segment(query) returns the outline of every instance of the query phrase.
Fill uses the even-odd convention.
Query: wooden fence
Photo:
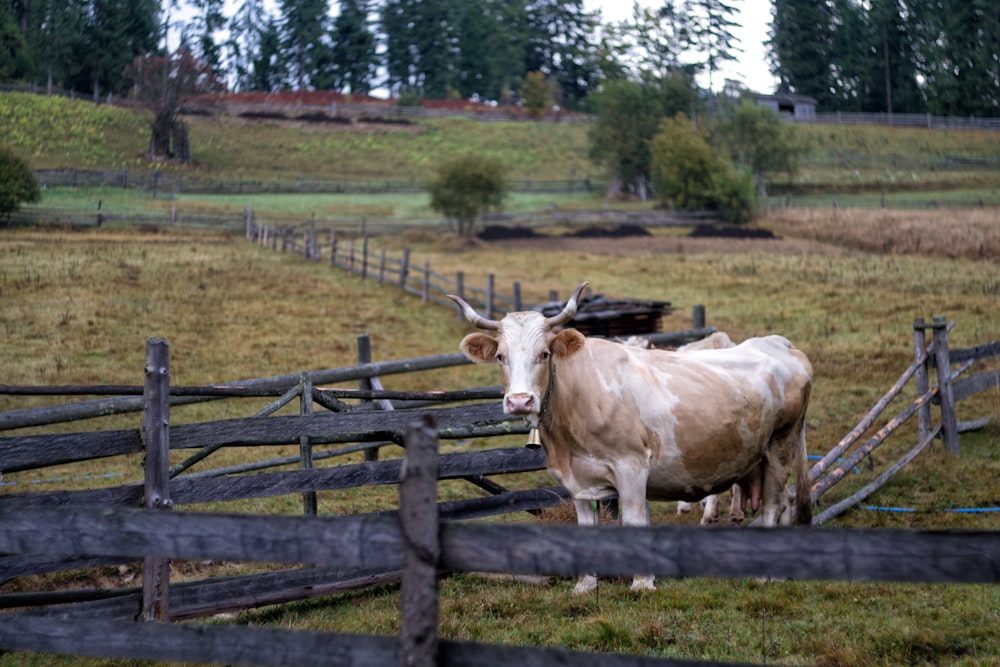
[[[251,209],[246,209],[244,223],[246,238],[264,247],[279,251],[300,254],[307,262],[324,262],[365,279],[375,279],[379,285],[393,285],[412,295],[420,297],[423,303],[433,303],[455,310],[457,319],[465,319],[460,310],[445,295],[457,294],[488,316],[534,308],[545,304],[528,302],[522,296],[520,281],[514,281],[507,295],[497,289],[495,274],[487,273],[485,287],[479,288],[469,285],[461,271],[450,277],[433,271],[428,260],[421,264],[413,260],[409,249],[405,247],[398,257],[389,256],[384,247],[377,251],[371,248],[370,230],[362,223],[354,236],[332,227],[323,228],[315,221],[293,226],[275,226],[257,222]],[[681,217],[654,213],[640,214],[621,211],[576,212],[557,224],[648,225],[681,225],[700,224],[709,220],[703,216]],[[678,345],[701,338],[715,331],[705,328],[704,305],[693,306],[693,330],[657,336],[653,341],[662,345]],[[547,304],[559,301],[557,290],[549,290]]]
[[[167,343],[153,338],[147,344],[144,387],[97,387],[107,393],[136,395],[113,399],[143,409],[143,429],[0,438],[0,468],[7,472],[125,453],[145,452],[145,483],[92,490],[0,495],[0,553],[0,579],[144,559],[142,587],[105,591],[61,591],[1,595],[0,607],[28,609],[0,616],[0,648],[234,664],[438,664],[498,664],[515,659],[530,665],[578,663],[612,665],[673,664],[644,658],[436,641],[436,573],[454,571],[512,572],[525,574],[626,576],[640,570],[664,577],[778,577],[893,581],[996,582],[1000,576],[1000,535],[992,532],[830,531],[727,529],[705,531],[692,527],[594,528],[456,523],[450,521],[538,509],[564,502],[566,495],[560,488],[507,490],[486,476],[543,469],[542,451],[520,448],[437,455],[437,440],[527,432],[499,410],[497,388],[448,393],[318,389],[319,384],[362,378],[412,368],[411,360],[204,387],[170,387]],[[809,472],[817,500],[911,415],[921,415],[919,445],[879,478],[882,483],[942,432],[946,445],[958,454],[956,402],[1000,382],[997,369],[958,379],[974,361],[1000,355],[1000,342],[962,350],[947,349],[947,322],[914,322],[915,361],[866,417]],[[402,634],[398,639],[213,626],[137,623],[133,620],[173,621],[335,592],[403,578]],[[333,518],[312,516],[304,499],[304,517],[231,516],[173,511],[178,505],[346,488],[369,484],[394,484],[402,478],[400,512]],[[180,473],[222,446],[298,443],[300,470],[249,475]],[[281,394],[254,417],[168,427],[170,406],[184,401]],[[310,564],[310,568],[170,584],[168,559]],[[378,446],[387,442],[406,445],[406,458],[315,469],[316,445],[332,443]],[[466,479],[494,495],[435,504],[437,479]],[[918,397],[866,441],[860,439],[911,378],[916,378]],[[330,409],[325,413],[276,416],[272,413],[295,398]],[[192,449],[196,454],[170,469],[166,453],[171,449]],[[493,402],[426,408],[429,400],[484,400]],[[852,505],[839,503],[816,517],[819,525]],[[27,410],[14,419],[0,415],[9,429],[24,426]],[[940,423],[931,427],[930,410],[940,396]],[[855,504],[877,487],[873,483],[848,500]],[[449,354],[426,365],[464,361]],[[374,402],[350,407],[342,401],[361,398]],[[23,388],[2,387],[6,393],[32,393]],[[932,365],[938,384],[928,388]]]

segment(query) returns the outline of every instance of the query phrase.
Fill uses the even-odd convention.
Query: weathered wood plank
[[[977,360],[1000,355],[1000,340],[968,348],[958,349],[953,349],[949,351],[950,360],[952,364],[959,363],[973,359]]]
[[[265,667],[340,667],[383,667],[400,661],[396,637],[331,634],[310,631],[195,624],[173,625],[145,625],[118,621],[92,620],[65,621],[8,614],[0,617],[0,647],[10,650],[41,651],[63,654],[238,665],[259,665]],[[441,641],[439,655],[441,667],[511,667],[702,667],[750,667],[739,663],[723,663],[577,651],[558,648],[540,648],[485,644],[476,642]]]
[[[925,531],[777,528],[723,528],[708,530],[685,526],[643,528],[522,525],[448,524],[442,525],[443,567],[448,569],[527,574],[574,575],[590,572],[605,576],[627,576],[639,571],[667,577],[765,577],[859,581],[899,581],[989,583],[1000,582],[1000,532],[974,531]]]
[[[980,392],[1000,385],[1000,369],[993,370],[984,372],[971,377],[960,380],[953,383],[953,388],[954,400],[958,402],[970,397],[975,394]]]
[[[306,416],[299,415],[243,418],[175,426],[170,429],[171,448],[198,448],[214,444],[226,446],[246,446],[297,443],[300,436],[307,436],[315,444],[354,442],[401,441],[408,421],[413,415],[401,412],[322,413]],[[140,429],[0,438],[0,470],[10,472],[142,451]],[[519,419],[503,414],[501,403],[484,403],[433,410],[441,438],[448,439],[462,438],[490,426],[500,429],[494,434],[528,432]]]
[[[142,410],[142,398],[134,396],[86,401],[65,405],[10,411],[0,413],[0,430],[4,430],[86,419],[113,414],[136,412]],[[386,375],[457,366],[471,363],[462,353],[453,353],[426,357],[366,364],[350,367],[312,371],[308,373],[314,385],[340,383],[380,375]],[[278,395],[299,382],[301,372],[270,377],[241,380],[219,385],[224,388],[235,388],[254,395]],[[220,395],[212,397],[202,396],[178,397],[171,400],[172,406],[215,400],[225,397]]]
[[[413,413],[377,411],[379,412],[323,413],[306,416],[274,416],[263,419],[245,418],[177,426],[171,430],[171,443],[174,448],[200,447],[208,443],[222,443],[226,445],[266,445],[296,442],[300,436],[308,436],[313,443],[368,442],[386,440],[401,442],[408,422],[413,419]],[[503,414],[501,403],[484,403],[426,411],[432,413],[438,425],[440,437],[448,439],[450,431],[456,431],[471,426],[516,422],[520,426],[520,419]]]
[[[170,484],[171,497],[175,505],[242,499],[359,487],[364,485],[393,484],[399,481],[402,459],[390,459],[385,461],[343,465],[327,468],[254,474],[219,478],[174,478]],[[542,470],[545,466],[545,457],[541,450],[522,448],[499,448],[491,450],[454,453],[441,456],[439,466],[441,479],[454,479],[476,474],[491,475]],[[75,507],[90,505],[101,506],[138,506],[142,501],[142,485],[132,484],[104,489],[71,491],[17,493],[0,496],[0,506],[9,508],[50,506]]]
[[[117,621],[87,620],[63,621],[45,618],[5,615],[0,618],[0,641],[5,649],[52,652],[67,655],[148,659],[153,658],[164,661],[292,667],[317,665],[380,667],[397,662],[398,648],[394,637],[335,635],[313,632],[223,626],[144,624]]]
[[[142,448],[140,428],[135,429],[64,434],[21,436],[0,438],[0,470],[7,473],[83,460],[89,460],[141,452]]]
[[[229,577],[214,577],[203,580],[173,584],[171,588],[170,621],[178,621],[328,595],[400,580],[399,570],[380,571],[367,569],[304,568]],[[42,617],[101,618],[111,620],[133,620],[140,609],[141,599],[139,588],[115,591],[89,591],[94,599],[83,602],[74,602],[71,598],[74,591],[65,591],[66,599],[56,606],[27,610],[21,613]],[[0,608],[19,606],[30,594],[10,594],[0,596]]]
[[[12,510],[0,508],[0,552],[78,555],[117,555],[133,557],[154,556],[198,560],[235,560],[261,562],[304,563],[385,569],[401,568],[401,546],[397,519],[382,517],[346,517],[316,518],[281,516],[249,516],[148,511],[131,509],[67,508],[36,508]]]
[[[926,531],[775,528],[712,529],[686,526],[626,527],[594,527],[506,524],[442,524],[442,566],[446,569],[572,576],[589,572],[610,576],[626,576],[638,571],[669,577],[767,577],[869,581],[1000,582],[1000,531]],[[31,508],[15,510],[0,509],[0,552],[142,556],[300,563],[393,569],[401,567],[402,540],[397,519],[383,516],[312,518],[288,516],[264,517],[116,509]]]

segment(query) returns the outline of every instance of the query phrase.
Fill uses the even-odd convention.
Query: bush
[[[41,191],[37,180],[28,162],[18,156],[8,148],[0,146],[0,217],[9,219],[10,214],[18,209],[21,204],[38,202],[41,198]]]
[[[475,217],[492,209],[500,209],[507,192],[507,182],[502,163],[495,159],[473,155],[468,155],[448,161],[439,166],[436,177],[429,183],[428,188],[431,196],[430,207],[456,223],[459,235],[470,236],[474,233]]]
[[[662,121],[658,132],[651,143],[653,182],[661,203],[680,210],[718,210],[728,223],[748,223],[755,215],[756,197],[753,176],[745,170],[735,168],[732,163],[709,143],[707,132],[693,122],[683,113]]]

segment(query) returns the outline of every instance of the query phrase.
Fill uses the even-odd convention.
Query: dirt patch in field
[[[612,228],[588,227],[561,235],[543,234],[531,228],[494,226],[484,228],[478,237],[491,245],[513,248],[526,248],[605,255],[622,255],[672,253],[711,254],[743,253],[789,255],[813,254],[818,255],[847,255],[856,252],[836,245],[813,240],[781,238],[768,229],[750,227],[710,226],[699,226],[687,235],[657,235],[638,225],[621,225]]]

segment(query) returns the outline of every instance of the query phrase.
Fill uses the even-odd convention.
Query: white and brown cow
[[[811,366],[806,356],[780,335],[751,339],[731,348],[678,352],[642,349],[596,338],[586,338],[575,329],[560,329],[575,316],[580,294],[588,283],[579,285],[560,314],[548,318],[534,311],[509,313],[501,321],[485,318],[459,297],[450,295],[474,326],[497,332],[496,338],[479,332],[464,337],[459,349],[476,363],[498,362],[504,374],[504,412],[523,416],[529,426],[539,429],[549,471],[573,496],[580,525],[597,525],[598,518],[591,502],[618,494],[623,525],[649,525],[647,499],[696,501],[739,484],[765,526],[812,522],[808,484],[798,484],[794,509],[787,504],[786,484],[793,471],[801,480],[806,476],[805,413],[811,389]],[[653,576],[636,575],[632,589],[653,589]],[[595,588],[596,577],[582,576],[575,589],[581,592]]]

